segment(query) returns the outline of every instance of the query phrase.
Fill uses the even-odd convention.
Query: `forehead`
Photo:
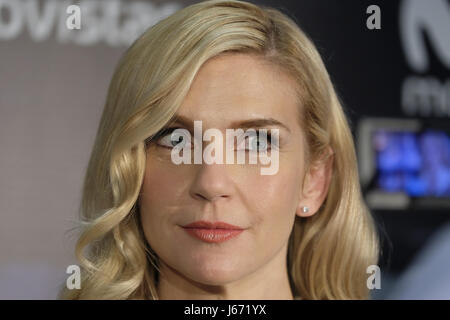
[[[299,102],[296,90],[296,83],[292,78],[270,63],[257,57],[245,54],[228,54],[210,59],[201,67],[194,80],[188,93],[177,114],[193,119],[205,121],[209,127],[226,127],[227,123],[254,117],[273,118],[292,126],[297,122],[299,111]]]

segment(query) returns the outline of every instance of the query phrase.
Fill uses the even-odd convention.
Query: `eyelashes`
[[[173,127],[171,128],[164,128],[157,132],[157,133],[150,137],[145,140],[145,143],[147,147],[154,143],[155,144],[158,146],[161,146],[158,143],[160,139],[170,134],[171,135],[175,129],[181,129],[183,128]]]
[[[174,127],[170,128],[166,128],[159,131],[154,138],[155,143],[159,146],[165,147],[168,148],[172,148],[169,146],[165,146],[161,145],[160,141],[164,138],[168,137],[168,143],[176,142],[179,143],[183,140],[184,140],[184,136],[178,138],[182,138],[177,140],[179,141],[173,141],[171,138],[172,133],[176,130],[179,129],[183,129],[178,127],[177,127]],[[171,146],[174,147],[175,147],[175,145]]]
[[[251,142],[248,143],[253,147],[255,147],[251,150],[260,151],[266,151],[271,150],[272,144],[268,141],[272,141],[272,137],[271,133],[266,133],[264,138],[260,137],[265,135],[260,135],[260,131],[257,131],[257,135],[255,136],[254,137],[253,135],[245,137],[251,139]],[[261,142],[262,144],[263,147],[261,147]],[[254,141],[255,142],[257,143],[255,145]],[[247,150],[247,148],[244,149]]]
[[[191,144],[191,136],[182,134],[178,137],[178,141],[172,139],[172,134],[175,130],[180,129],[187,130],[180,127],[170,127],[159,130],[155,135],[151,137],[146,140],[146,144],[147,146],[152,143],[154,143],[159,147],[170,149],[181,143],[187,143]],[[272,147],[278,147],[278,142],[272,143],[272,134],[269,130],[266,134],[261,134],[261,130],[256,130],[256,135],[253,134],[245,136],[244,145],[245,151],[257,151],[267,151],[272,150]],[[242,137],[237,137],[237,143],[240,144],[236,150],[243,150],[239,148],[243,141]],[[246,147],[252,148],[250,150]]]

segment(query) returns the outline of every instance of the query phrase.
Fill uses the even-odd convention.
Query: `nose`
[[[230,165],[213,163],[213,164],[202,163],[199,167],[189,193],[193,198],[211,202],[230,198],[232,195],[232,189],[233,183],[227,171]]]

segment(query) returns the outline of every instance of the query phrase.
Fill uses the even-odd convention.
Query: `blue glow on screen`
[[[418,197],[428,196],[435,197],[450,197],[450,137],[447,133],[440,131],[430,130],[419,133],[407,132],[401,132],[380,130],[375,132],[373,140],[376,153],[377,179],[377,186],[383,190],[389,192],[404,192],[411,196]]]

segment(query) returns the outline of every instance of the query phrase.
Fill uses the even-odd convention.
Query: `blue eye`
[[[187,130],[179,127],[168,128],[162,129],[150,138],[145,141],[147,146],[153,142],[158,146],[171,149],[178,146],[183,149],[185,146],[192,147],[191,136]],[[243,136],[243,138],[238,138],[236,150],[244,149],[245,151],[264,152],[272,149],[278,146],[278,142],[276,138],[272,145],[272,135],[269,131],[264,134],[259,130],[249,135]],[[181,130],[174,133],[176,129]]]
[[[190,140],[188,136],[182,133],[177,133],[177,135],[173,136],[174,131],[177,129],[181,129],[183,128],[174,127],[170,128],[164,129],[161,132],[156,135],[155,140],[157,145],[168,148],[172,148],[176,146],[181,145],[180,147],[183,148],[186,144],[190,144]]]
[[[271,150],[271,139],[271,135],[270,133],[266,133],[266,135],[262,135],[260,131],[255,135],[255,134],[248,135],[250,136],[245,136],[245,140],[237,143],[244,143],[244,145],[239,148],[238,146],[237,150],[241,150],[243,146],[246,151],[254,151],[254,152],[258,151],[262,152],[266,151]]]
[[[270,150],[270,145],[269,140],[271,139],[271,135],[267,133],[267,137],[260,136],[258,133],[258,136],[256,136],[248,137],[252,139],[249,145],[253,148],[250,150],[259,151],[265,151]]]

